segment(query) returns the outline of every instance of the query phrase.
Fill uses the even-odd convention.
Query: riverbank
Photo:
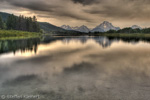
[[[70,34],[63,34],[63,35],[60,33],[56,35],[56,33],[54,36],[102,36],[113,37],[128,38],[150,38],[150,34],[146,33],[95,33],[97,34],[92,33],[80,34],[75,35],[73,34],[74,35]],[[0,30],[0,40],[11,39],[20,39],[29,38],[33,38],[42,36],[43,34],[42,33],[30,32],[25,31],[9,30]],[[44,35],[53,36],[52,34],[44,34]]]
[[[38,37],[42,35],[41,33],[31,32],[22,31],[12,30],[0,30],[0,40],[5,39],[18,39],[27,38]]]
[[[150,38],[150,34],[146,33],[98,33],[100,34],[96,34],[96,36],[101,36],[114,37],[124,37],[131,38],[129,37],[135,38],[133,37],[142,38]]]

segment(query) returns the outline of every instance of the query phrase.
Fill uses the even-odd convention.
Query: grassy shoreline
[[[24,31],[10,30],[0,30],[0,40],[11,39],[17,39],[32,38],[41,37],[42,35],[42,33],[30,32]],[[98,34],[91,33],[93,34],[88,34],[86,35],[93,36],[100,36],[115,37],[120,37],[124,38],[123,37],[127,38],[131,38],[129,37],[134,38],[150,38],[150,34],[146,33],[96,33]],[[52,35],[48,34],[51,36],[54,36]],[[67,34],[66,36],[68,36]],[[71,34],[70,36],[72,36]]]
[[[41,33],[31,32],[22,31],[12,30],[0,30],[0,40],[11,39],[20,39],[29,38],[40,37],[42,34]]]
[[[144,38],[150,38],[150,34],[146,33],[102,33],[95,35],[98,36],[102,36],[115,37],[125,37],[130,38],[131,37]]]

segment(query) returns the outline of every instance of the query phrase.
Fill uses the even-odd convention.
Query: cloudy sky
[[[114,24],[113,25],[121,27],[127,27],[135,24],[139,25],[143,27],[150,27],[150,0],[0,0],[0,11],[11,13],[18,15],[23,14],[21,15],[31,16],[36,15],[39,21],[46,22],[59,26],[66,24],[73,26],[87,25],[88,27],[92,28],[98,25],[104,21],[109,21]]]

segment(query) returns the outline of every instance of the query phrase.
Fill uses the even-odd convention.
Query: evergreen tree
[[[7,21],[6,25],[8,30],[12,29],[15,30],[19,30],[33,32],[40,32],[40,27],[35,16],[33,18],[29,17],[25,17],[21,15],[19,17],[12,15],[10,15],[7,20]]]
[[[36,16],[33,16],[33,31],[36,32],[40,32],[40,28],[38,22],[37,24],[37,20]]]
[[[7,29],[16,29],[17,17],[12,14],[12,15],[9,16],[7,20],[7,21],[6,25],[7,23]]]
[[[4,29],[4,23],[1,16],[0,17],[0,29]]]
[[[27,31],[32,32],[33,32],[33,24],[31,16],[30,18],[29,16],[28,21],[29,21],[27,27],[28,28],[30,29]]]

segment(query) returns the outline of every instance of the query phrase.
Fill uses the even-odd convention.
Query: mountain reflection
[[[75,37],[77,38],[73,37],[43,37],[43,39],[37,38],[22,39],[18,40],[0,40],[0,54],[8,52],[14,52],[14,55],[16,51],[20,50],[22,52],[30,51],[34,51],[36,54],[38,47],[38,45],[41,44],[47,44],[51,43],[55,41],[61,40],[64,43],[68,43],[72,41],[79,41],[83,44],[85,44],[88,40],[92,40],[94,41],[104,48],[110,47],[114,42],[117,42],[122,41],[126,43],[135,44],[139,43],[141,41],[149,43],[150,41],[150,39],[148,38],[120,38],[104,37]]]

